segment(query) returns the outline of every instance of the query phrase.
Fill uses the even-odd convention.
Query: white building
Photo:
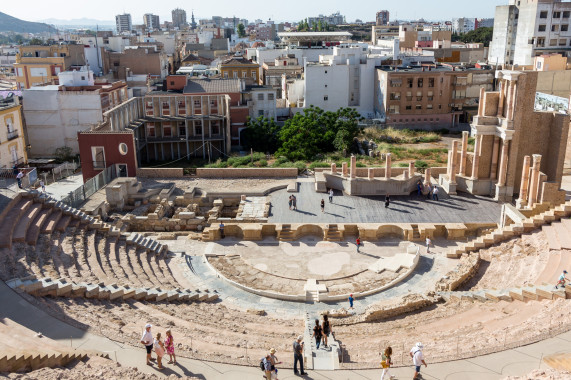
[[[257,118],[261,116],[271,119],[276,120],[276,99],[277,91],[271,86],[261,86],[256,85],[252,86],[247,86],[246,89],[251,95],[251,99],[246,102],[249,108],[250,118]]]
[[[132,22],[131,15],[129,14],[124,14],[120,15],[116,15],[116,29],[118,34],[125,32],[129,33],[132,29]]]
[[[571,48],[571,33],[569,26],[571,15],[571,2],[564,2],[560,0],[509,0],[509,4],[496,7],[493,38],[490,46],[488,60],[490,64],[504,64],[533,65],[534,57],[546,53],[559,53],[567,57]]]
[[[471,31],[475,30],[476,26],[476,19],[474,18],[469,18],[461,17],[463,18],[458,18],[452,19],[452,31],[455,33],[462,34]]]

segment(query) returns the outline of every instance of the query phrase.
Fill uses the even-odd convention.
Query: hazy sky
[[[209,18],[213,15],[228,17],[234,16],[251,20],[259,19],[266,20],[270,18],[277,21],[296,21],[309,16],[316,16],[320,14],[329,14],[339,11],[346,16],[347,21],[353,21],[358,18],[364,21],[373,21],[377,10],[386,9],[390,11],[392,19],[414,19],[422,17],[428,20],[440,20],[458,17],[493,17],[495,6],[507,4],[509,0],[480,0],[476,1],[458,0],[412,0],[390,1],[359,0],[355,1],[325,0],[289,0],[285,1],[259,0],[212,0],[208,1],[156,0],[127,0],[71,1],[53,0],[48,2],[41,0],[24,0],[23,2],[15,1],[3,1],[0,11],[15,17],[30,21],[34,21],[52,18],[62,19],[89,18],[104,20],[114,20],[114,15],[125,12],[132,14],[133,23],[142,23],[142,14],[147,13],[159,14],[161,20],[171,20],[171,10],[178,7],[186,10],[189,19],[191,9],[197,18]]]

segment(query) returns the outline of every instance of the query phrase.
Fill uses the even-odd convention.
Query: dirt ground
[[[517,377],[509,376],[502,380],[566,380],[571,379],[571,372],[552,369],[546,369],[544,370],[535,370],[530,373],[526,375],[521,377]]]
[[[273,179],[269,178],[255,179],[212,179],[189,177],[184,179],[149,179],[139,178],[144,188],[149,188],[162,187],[166,184],[173,184],[182,191],[189,190],[196,187],[206,192],[228,192],[232,193],[247,192],[260,192],[277,186],[289,184],[293,179]]]

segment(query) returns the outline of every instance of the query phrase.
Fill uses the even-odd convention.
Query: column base
[[[520,210],[522,209],[526,209],[527,207],[527,201],[524,201],[520,199],[517,199],[516,202],[516,208]]]
[[[505,186],[500,186],[496,184],[495,187],[495,193],[494,200],[498,201],[499,202],[511,202],[511,201],[513,197],[513,187]]]
[[[448,195],[456,195],[457,193],[457,183],[455,182],[450,181],[450,179],[447,174],[440,174],[439,179],[439,185],[445,190]]]

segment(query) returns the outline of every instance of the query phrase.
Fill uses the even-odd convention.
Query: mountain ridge
[[[44,23],[33,22],[22,20],[4,13],[0,11],[0,32],[10,32],[8,31],[19,33],[33,33],[50,32],[52,33],[58,31],[53,27]]]

